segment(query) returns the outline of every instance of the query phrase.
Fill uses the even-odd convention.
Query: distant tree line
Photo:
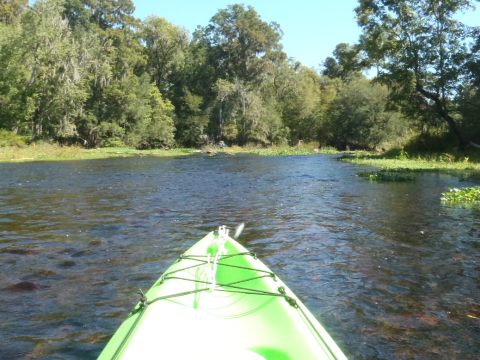
[[[143,148],[182,146],[198,146],[223,141],[228,144],[295,144],[299,141],[315,141],[340,148],[373,148],[394,143],[408,134],[449,133],[462,149],[480,137],[480,29],[467,27],[456,20],[456,14],[471,7],[470,1],[388,0],[360,0],[356,12],[363,33],[358,44],[339,44],[331,57],[324,60],[322,72],[318,72],[288,58],[281,46],[282,33],[278,24],[264,22],[252,7],[232,5],[218,11],[206,26],[201,26],[192,34],[160,17],[148,17],[143,22],[133,16],[134,6],[132,0],[37,0],[32,7],[24,0],[0,1],[0,128],[34,139],[51,139],[66,143],[80,143],[88,147],[128,145]],[[367,69],[376,74],[372,80],[362,74]]]

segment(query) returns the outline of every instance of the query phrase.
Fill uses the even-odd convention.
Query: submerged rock
[[[74,266],[77,264],[74,261],[70,260],[66,260],[59,263],[59,265],[60,267],[65,268],[69,268]]]
[[[16,248],[3,248],[5,249],[0,249],[0,254],[5,253],[9,254],[24,255],[33,255],[38,253],[38,251],[34,249]]]
[[[5,287],[4,290],[12,292],[28,292],[33,291],[39,289],[39,286],[32,282],[28,281],[21,281],[21,282]]]

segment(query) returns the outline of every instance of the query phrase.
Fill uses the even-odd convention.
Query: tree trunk
[[[460,150],[464,150],[469,143],[465,138],[458,127],[457,123],[450,115],[448,110],[442,100],[437,94],[430,92],[425,89],[419,84],[417,82],[416,86],[416,90],[423,96],[428,99],[432,100],[435,103],[434,108],[436,112],[443,120],[447,122],[450,130],[454,135],[457,139]]]

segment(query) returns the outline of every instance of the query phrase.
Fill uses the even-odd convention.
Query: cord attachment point
[[[144,308],[148,306],[148,300],[146,296],[142,290],[142,289],[139,288],[138,292],[136,292],[140,295],[140,299],[139,302],[140,308]]]
[[[297,301],[293,298],[287,295],[286,292],[285,288],[282,286],[278,288],[278,290],[279,292],[287,302],[289,305],[297,309],[299,307]]]

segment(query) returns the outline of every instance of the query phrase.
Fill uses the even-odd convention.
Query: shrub
[[[6,130],[4,129],[0,129],[0,147],[13,146],[21,147],[25,145],[25,139],[21,136],[11,131]]]

